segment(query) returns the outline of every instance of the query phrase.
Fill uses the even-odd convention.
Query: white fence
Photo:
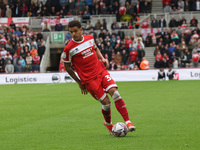
[[[66,73],[41,73],[17,74],[0,74],[0,84],[27,84],[46,83],[69,83],[74,82],[68,74],[68,73],[64,72]],[[110,73],[112,77],[116,82],[121,81],[157,81],[158,71],[159,70],[147,70],[141,71],[143,70],[140,70],[136,71],[110,71]],[[200,69],[178,69],[176,70],[175,70],[178,76],[175,76],[181,80],[200,80]],[[164,71],[167,72],[167,70]],[[166,80],[168,80],[167,77]]]

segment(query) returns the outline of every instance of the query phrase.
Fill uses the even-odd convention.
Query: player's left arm
[[[109,67],[109,63],[108,60],[104,58],[100,51],[98,47],[95,48],[95,49],[97,57],[104,63],[106,64],[106,69],[110,68]]]

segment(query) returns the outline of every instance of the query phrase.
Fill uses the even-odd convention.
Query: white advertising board
[[[26,73],[22,74],[0,74],[0,84],[25,84],[44,83],[65,83],[76,82],[67,74],[69,73],[30,73],[24,74]],[[111,75],[111,76],[116,82],[121,81],[157,81],[158,71],[159,70],[139,70],[137,71],[109,71]],[[178,75],[179,80],[200,80],[200,69],[179,69],[175,70]],[[167,70],[164,71],[167,73]],[[168,80],[167,76],[166,79],[167,80]]]

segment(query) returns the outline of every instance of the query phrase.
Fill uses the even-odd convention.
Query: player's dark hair
[[[77,20],[72,20],[74,21],[70,21],[68,25],[68,28],[71,28],[77,26],[75,27],[81,28],[82,27],[80,22]]]

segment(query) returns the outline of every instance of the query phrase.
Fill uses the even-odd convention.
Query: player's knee
[[[111,103],[109,97],[107,96],[101,101],[102,105],[107,105]]]
[[[106,111],[109,111],[111,106],[111,102],[110,104],[104,105],[102,105],[102,109]]]
[[[118,91],[117,90],[113,93],[112,97],[114,101],[116,101],[120,99],[121,99],[121,97]]]

